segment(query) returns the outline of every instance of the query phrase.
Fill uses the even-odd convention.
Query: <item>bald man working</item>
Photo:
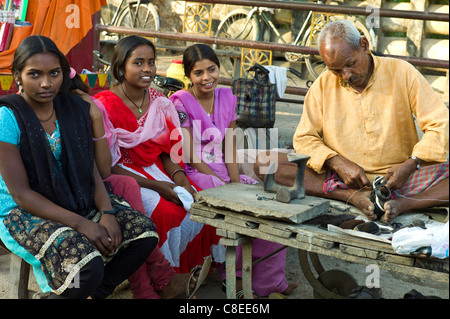
[[[304,178],[304,186],[308,195],[340,200],[354,205],[372,220],[380,216],[383,221],[390,222],[398,215],[411,209],[431,207],[448,204],[449,192],[448,175],[449,111],[424,78],[413,66],[403,60],[371,55],[368,40],[361,35],[351,22],[340,20],[326,25],[319,37],[320,53],[328,69],[314,82],[305,98],[302,116],[293,139],[295,151],[310,156]],[[296,168],[287,161],[286,154],[279,154],[279,168],[275,175],[276,182],[292,186]],[[263,179],[264,175],[258,173],[267,160],[259,157],[255,166],[255,172]],[[372,189],[379,184],[382,193],[376,202]],[[419,140],[413,115],[424,134]]]

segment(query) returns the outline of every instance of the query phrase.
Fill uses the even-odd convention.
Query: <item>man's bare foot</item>
[[[189,272],[184,274],[175,274],[169,284],[162,290],[159,293],[162,299],[172,299],[178,297],[186,292],[186,286],[190,277]],[[196,285],[196,281],[198,278],[200,270],[198,270],[189,284],[190,290],[194,289]]]
[[[355,189],[355,192],[351,197],[348,202],[354,206],[359,209],[371,220],[375,220],[377,217],[374,212],[375,208],[373,203],[371,202],[370,197],[371,192],[370,190],[364,191],[356,191]]]
[[[387,223],[391,223],[394,218],[405,211],[402,206],[402,201],[401,199],[397,199],[395,200],[391,200],[385,203],[384,205],[385,213],[380,219],[382,221]]]

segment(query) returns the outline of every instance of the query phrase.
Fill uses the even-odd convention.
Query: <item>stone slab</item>
[[[262,185],[251,185],[233,183],[201,191],[196,196],[196,201],[214,207],[227,209],[231,211],[247,214],[259,218],[283,220],[292,223],[298,224],[315,217],[327,213],[329,208],[330,202],[324,199],[307,196],[302,199],[295,199],[288,203],[284,203],[276,201],[276,194],[265,192]]]

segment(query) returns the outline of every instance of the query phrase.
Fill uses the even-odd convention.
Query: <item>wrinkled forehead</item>
[[[351,46],[347,41],[340,39],[327,39],[321,43],[321,55],[328,67],[328,63],[342,63],[354,58],[355,55],[359,52]]]

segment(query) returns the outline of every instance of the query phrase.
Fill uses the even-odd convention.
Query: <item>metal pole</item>
[[[183,41],[195,42],[233,46],[268,50],[286,52],[292,52],[297,53],[319,55],[318,51],[316,47],[290,45],[273,43],[258,41],[239,40],[196,35],[192,34],[187,34],[158,31],[154,31],[131,28],[119,27],[108,25],[101,25],[97,24],[96,27],[97,31],[105,31],[120,34],[130,34],[148,37],[162,38]],[[418,66],[448,69],[450,66],[449,61],[432,59],[401,56],[385,55],[405,60],[414,65]]]
[[[344,14],[369,16],[374,13],[371,8],[375,7],[359,7],[344,5],[331,5],[314,3],[308,2],[274,1],[260,0],[256,1],[252,0],[187,0],[190,2],[194,2],[220,4],[224,4],[255,7],[264,7],[294,10],[300,10],[320,12],[326,12]],[[409,19],[433,21],[440,21],[449,22],[449,15],[444,13],[438,13],[422,11],[403,10],[399,10],[379,8],[375,8],[380,17],[391,17]]]

